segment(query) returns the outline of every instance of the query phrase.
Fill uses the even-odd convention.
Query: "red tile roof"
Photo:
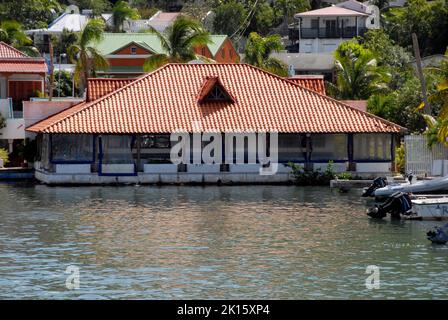
[[[40,58],[32,58],[9,45],[3,42],[0,42],[0,72],[15,73],[47,73],[47,68],[44,59]]]
[[[88,93],[87,102],[91,101],[96,100],[130,83],[136,79],[130,78],[88,78]]]
[[[27,131],[49,133],[93,133],[116,134],[147,133],[168,133],[180,130],[193,131],[235,132],[268,131],[284,133],[324,133],[361,132],[370,133],[383,132],[396,133],[406,129],[368,113],[360,111],[331,98],[302,87],[290,81],[246,64],[168,64],[97,100],[75,106],[52,116],[28,128]],[[206,77],[218,77],[222,84],[235,98],[237,102],[206,102],[198,105],[198,97]]]
[[[297,76],[290,77],[287,79],[304,87],[324,95],[326,94],[325,90],[324,77],[319,75],[295,75]]]
[[[29,56],[11,46],[2,41],[0,41],[0,59],[7,58],[7,59],[12,58],[29,58]]]

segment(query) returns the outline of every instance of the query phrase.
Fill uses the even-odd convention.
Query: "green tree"
[[[75,65],[74,81],[79,85],[87,90],[87,79],[97,70],[105,69],[108,67],[108,63],[105,58],[92,44],[101,40],[103,36],[104,24],[103,20],[97,18],[89,21],[80,34],[78,42],[70,46],[67,51],[70,58]]]
[[[55,97],[67,97],[72,96],[72,84],[73,86],[72,79],[72,75],[70,72],[62,70],[60,71],[56,70],[54,73],[53,95]]]
[[[68,48],[72,45],[76,43],[78,40],[78,34],[74,32],[67,30],[69,29],[64,28],[60,36],[52,38],[55,53],[57,56],[61,54],[66,53]]]
[[[16,21],[12,21],[4,21],[0,22],[0,40],[6,43],[11,45],[16,48],[31,56],[38,56],[39,54],[38,50],[33,46],[31,38],[26,35],[20,23]]]
[[[307,11],[311,8],[309,0],[278,0],[273,3],[273,7],[275,18],[275,24],[278,25],[285,21],[289,24],[289,23],[293,22],[293,18],[296,13]]]
[[[408,0],[406,6],[399,8],[390,9],[385,15],[384,25],[388,34],[394,40],[401,46],[412,50],[412,41],[411,34],[416,33],[423,56],[438,53],[443,53],[448,45],[448,2],[441,0],[432,1],[418,0]]]
[[[259,1],[253,9],[254,13],[253,17],[250,21],[249,27],[246,32],[256,32],[262,35],[267,35],[274,24],[275,15],[273,9],[268,2],[264,1]]]
[[[273,35],[265,37],[261,37],[258,33],[254,32],[250,33],[245,47],[244,54],[244,62],[281,76],[287,76],[288,72],[287,67],[283,62],[275,58],[270,57],[272,52],[277,52],[283,49],[280,36],[278,35]]]
[[[243,4],[235,1],[232,1],[218,6],[215,10],[215,17],[213,23],[213,29],[215,33],[220,34],[225,34],[231,36],[238,30],[246,18],[247,12]]]
[[[204,45],[211,42],[210,36],[208,32],[206,32],[200,23],[186,16],[179,16],[169,28],[162,34],[153,28],[150,31],[158,37],[165,52],[166,53],[154,54],[147,58],[144,65],[145,71],[150,71],[168,63],[181,63],[190,61],[198,58],[194,51],[194,48],[199,45]]]
[[[329,93],[339,99],[356,100],[368,99],[372,94],[383,91],[387,88],[386,83],[389,79],[389,74],[377,66],[377,61],[372,51],[363,47],[355,40],[342,42],[335,52],[336,81],[336,85],[330,84],[328,86]]]
[[[111,3],[107,0],[77,0],[72,2],[82,10],[85,9],[89,9],[93,10],[94,17],[95,16],[99,16],[107,11],[111,9]]]
[[[0,2],[0,21],[9,20],[12,18],[24,26],[25,29],[44,28],[60,13],[62,9],[60,3],[56,0],[17,0],[11,1],[5,0]]]
[[[441,62],[440,67],[429,67],[427,70],[437,77],[436,84],[436,88],[433,93],[428,96],[428,100],[433,109],[434,105],[439,106],[439,111],[437,117],[432,117],[432,115],[424,115],[428,128],[426,133],[430,138],[430,142],[432,142],[436,139],[448,146],[448,135],[448,48],[445,54],[447,60]],[[418,107],[419,111],[424,108],[424,104],[422,101]]]
[[[125,1],[121,0],[117,2],[113,8],[112,13],[112,17],[114,29],[114,32],[121,32],[123,29],[123,25],[126,19],[139,19],[140,17],[137,9],[135,8],[130,7],[129,3]]]

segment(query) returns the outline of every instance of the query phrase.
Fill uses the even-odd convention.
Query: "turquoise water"
[[[366,203],[357,190],[344,194],[321,187],[268,186],[214,187],[157,187],[153,186],[105,187],[49,187],[40,185],[0,184],[0,298],[63,299],[184,299],[301,299],[334,298],[366,299],[371,298],[448,298],[448,246],[435,246],[425,239],[426,230],[442,222],[374,221],[365,216]],[[377,265],[380,271],[380,289],[368,290],[365,285],[367,265]],[[67,266],[79,267],[80,288],[75,290],[66,289]]]

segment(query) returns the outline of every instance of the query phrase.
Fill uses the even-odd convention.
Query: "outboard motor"
[[[378,177],[374,179],[372,184],[367,188],[365,188],[363,193],[362,196],[362,197],[366,197],[373,196],[375,190],[386,186],[387,184],[387,180],[382,177]]]
[[[387,213],[390,213],[392,218],[400,219],[402,213],[403,214],[407,215],[412,207],[411,199],[408,194],[400,192],[396,192],[386,199],[386,201],[380,204],[375,204],[375,206],[367,210],[367,215],[373,218],[377,219],[381,219],[387,216]]]
[[[435,229],[427,232],[427,239],[436,244],[446,244],[448,241],[448,224],[444,225],[446,226],[440,227],[435,227]]]

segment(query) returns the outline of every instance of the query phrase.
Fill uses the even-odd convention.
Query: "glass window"
[[[347,134],[311,134],[311,161],[322,161],[335,160],[337,161],[348,160],[347,145]]]
[[[104,164],[129,164],[133,163],[132,149],[131,148],[132,137],[127,135],[102,135],[103,161]]]
[[[141,138],[141,148],[170,148],[170,135],[143,135]]]
[[[51,137],[51,156],[52,161],[59,162],[65,162],[63,161],[72,162],[89,162],[93,161],[93,135],[81,134],[52,134]]]
[[[354,161],[359,160],[391,160],[391,134],[354,134]]]
[[[302,134],[278,134],[278,158],[279,162],[283,163],[291,161],[294,162],[304,162],[304,154],[305,150],[302,146]]]
[[[137,53],[137,47],[131,47],[130,50],[131,48],[131,53],[132,55],[136,55]]]

